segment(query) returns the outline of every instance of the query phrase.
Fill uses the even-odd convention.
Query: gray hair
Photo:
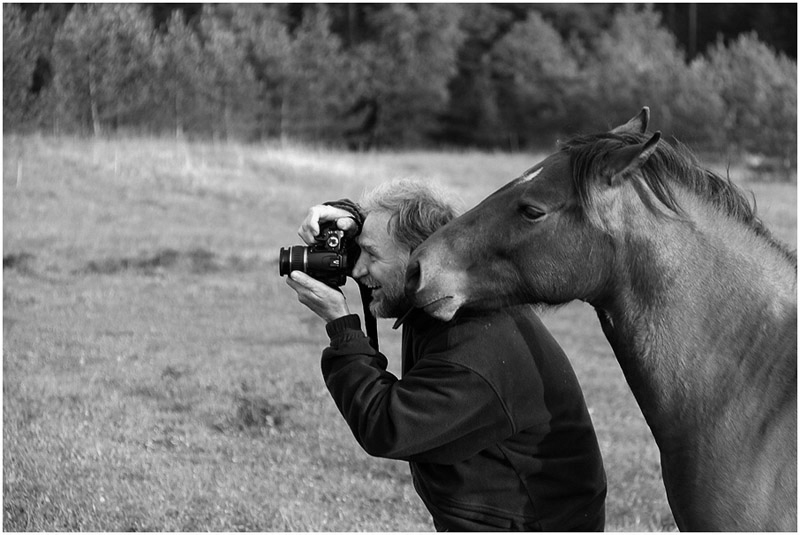
[[[376,211],[382,211],[390,214],[388,232],[398,244],[406,245],[412,251],[434,232],[457,216],[457,211],[442,189],[426,181],[415,179],[400,179],[384,183],[363,195],[359,205],[366,214]]]

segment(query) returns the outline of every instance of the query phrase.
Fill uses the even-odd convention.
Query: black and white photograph
[[[3,3],[3,313],[2,480],[4,532],[433,532],[438,531],[797,532],[797,3]]]

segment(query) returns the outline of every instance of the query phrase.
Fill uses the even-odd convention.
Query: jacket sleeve
[[[336,201],[329,201],[322,204],[332,206],[347,211],[352,214],[353,218],[356,223],[357,227],[356,235],[360,234],[363,223],[366,216],[360,206],[352,200],[344,198]]]
[[[371,455],[408,461],[450,464],[462,461],[513,434],[515,429],[499,397],[488,381],[475,372],[448,359],[442,354],[422,359],[400,379],[386,370],[387,358],[369,347],[368,339],[361,330],[359,316],[351,315],[330,322],[326,327],[332,344],[323,351],[322,372],[331,395],[360,445]]]

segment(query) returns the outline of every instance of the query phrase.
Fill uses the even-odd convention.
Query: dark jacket
[[[577,380],[564,352],[529,307],[517,307],[479,316],[459,316],[446,324],[416,310],[403,325],[403,376],[400,380],[386,371],[387,359],[371,348],[356,315],[340,318],[326,325],[332,344],[323,352],[322,369],[328,389],[361,446],[371,455],[410,461],[415,488],[432,515],[436,529],[456,531],[522,530],[529,531],[603,530],[606,481],[595,433]]]

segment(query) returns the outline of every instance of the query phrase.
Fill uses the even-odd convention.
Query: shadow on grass
[[[91,275],[112,275],[125,271],[137,271],[146,274],[152,274],[162,271],[186,271],[197,274],[214,273],[225,270],[243,271],[255,268],[260,262],[256,259],[244,259],[235,255],[225,258],[203,248],[196,248],[185,251],[180,251],[170,248],[164,248],[150,255],[142,255],[135,257],[108,258],[90,261],[75,273]]]
[[[166,272],[181,271],[197,274],[212,274],[225,271],[242,272],[262,269],[267,262],[259,257],[244,257],[237,255],[222,256],[203,248],[194,248],[184,251],[168,248],[164,248],[152,253],[129,257],[112,257],[90,260],[78,268],[71,271],[72,275],[114,275],[126,272],[136,272],[146,275],[153,275]],[[3,270],[13,270],[25,275],[36,275],[39,270],[36,255],[24,252],[10,253],[3,256]]]

